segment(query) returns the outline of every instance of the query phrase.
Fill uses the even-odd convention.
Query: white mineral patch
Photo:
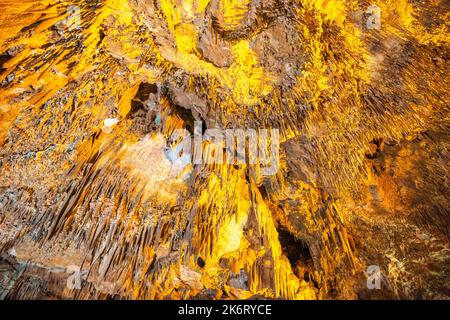
[[[102,131],[106,133],[110,133],[112,132],[112,128],[119,122],[119,120],[115,118],[108,118],[103,121]]]

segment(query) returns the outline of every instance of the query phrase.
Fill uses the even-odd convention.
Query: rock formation
[[[25,0],[18,3],[0,1],[0,299],[384,299],[449,299],[449,189],[448,174],[449,92],[449,4],[443,0],[354,0]],[[380,290],[368,288],[369,266],[379,267]],[[224,144],[226,133],[236,134],[231,144]],[[235,151],[241,133],[245,148]],[[276,157],[267,157],[271,145],[276,147]],[[258,139],[256,159],[251,140]]]

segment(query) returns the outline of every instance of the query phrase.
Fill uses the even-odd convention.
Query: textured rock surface
[[[444,1],[392,1],[197,0],[78,1],[26,0],[18,4],[0,0],[0,257],[0,298],[18,299],[57,298],[97,299],[266,298],[310,299],[449,298],[449,226],[448,141],[449,71],[448,4]],[[210,165],[189,163],[169,152],[179,143],[171,134],[181,127],[194,134],[196,121],[203,123],[203,129],[276,128],[280,133],[280,167],[277,174],[263,177],[255,164]],[[381,267],[382,290],[368,290],[366,269],[372,264]],[[377,4],[382,14],[380,30],[367,28],[368,6]],[[201,145],[208,158],[209,144]]]

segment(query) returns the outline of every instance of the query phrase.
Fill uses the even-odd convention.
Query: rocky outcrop
[[[410,1],[373,1],[383,16],[381,27],[366,21],[375,17],[365,1],[208,1],[148,0],[128,1],[74,1],[71,11],[56,3],[24,2],[17,8],[3,7],[2,17],[19,10],[16,28],[0,22],[0,45],[0,299],[115,299],[177,299],[196,298],[219,299],[384,299],[448,299],[447,284],[449,259],[448,158],[448,40],[445,23],[445,4]],[[227,162],[230,146],[224,145],[226,132],[247,134],[248,146],[232,153],[233,161]],[[272,149],[258,145],[258,161],[252,162],[251,138],[271,145],[279,136],[276,157],[262,157]],[[368,288],[368,266],[378,267],[381,290]],[[264,165],[278,169],[264,175]]]

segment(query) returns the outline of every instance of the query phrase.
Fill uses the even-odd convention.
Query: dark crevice
[[[199,258],[198,256],[197,263],[200,268],[204,268],[205,266],[205,262],[200,256]]]
[[[7,52],[3,52],[5,53],[0,54],[0,74],[4,72],[7,69],[3,67],[4,64],[12,58],[12,56]]]
[[[311,253],[308,244],[304,241],[297,238],[285,228],[278,228],[279,240],[284,254],[288,259],[291,265],[293,271],[296,276],[307,281],[314,281],[313,276],[314,269],[314,265]]]
[[[142,136],[154,130],[158,127],[160,119],[157,118],[159,114],[157,105],[159,105],[159,101],[157,101],[158,91],[158,86],[155,84],[151,84],[143,82],[139,86],[138,90],[131,102],[131,109],[126,118],[132,119],[132,129],[135,134]]]
[[[173,112],[180,118],[184,121],[184,124],[186,129],[190,134],[194,134],[194,129],[195,121],[196,121],[190,109],[186,109],[182,107],[175,105],[174,104]],[[203,120],[202,122],[202,130],[206,130],[206,126]]]
[[[370,160],[374,160],[380,157],[382,153],[382,145],[383,141],[382,139],[374,138],[371,143],[376,147],[376,148],[375,152],[371,153],[370,152],[365,154],[365,157]]]
[[[133,98],[139,100],[144,101],[148,99],[150,94],[154,94],[156,95],[158,91],[158,88],[156,84],[151,84],[144,82],[142,82],[139,86],[138,92],[137,92],[135,97]]]

